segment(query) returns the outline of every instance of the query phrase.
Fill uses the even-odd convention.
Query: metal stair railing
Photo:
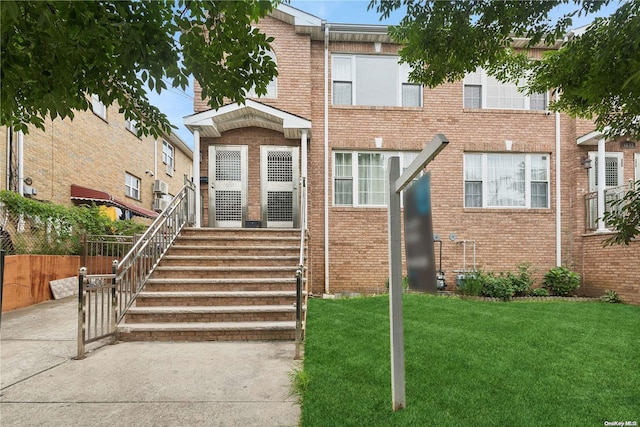
[[[151,275],[168,249],[185,225],[195,223],[195,185],[185,178],[185,185],[172,200],[167,207],[156,219],[147,230],[133,245],[120,262],[113,260],[111,273],[89,274],[86,266],[80,268],[78,284],[78,328],[77,359],[85,358],[85,345],[110,336],[112,344],[116,339],[116,326],[122,320]]]
[[[300,253],[298,268],[296,272],[296,319],[295,352],[294,359],[301,359],[303,335],[303,283],[306,289],[309,280],[305,280],[305,244],[307,232],[307,195],[306,178],[302,177],[301,182],[300,208],[301,214]],[[304,295],[308,295],[307,291]],[[306,297],[305,304],[306,306]]]
[[[125,256],[117,265],[116,274],[117,312],[116,323],[120,323],[162,258],[185,225],[195,223],[195,184],[185,179],[185,185]]]

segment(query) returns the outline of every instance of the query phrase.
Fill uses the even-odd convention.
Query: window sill
[[[125,195],[126,198],[140,202],[142,202],[142,199],[141,198],[137,198],[127,195]]]
[[[352,105],[331,105],[331,109],[342,110],[350,110],[385,111],[423,111],[424,107],[413,107],[391,106],[374,106]]]
[[[92,111],[92,112],[94,115],[95,116],[101,120],[106,123],[108,123],[108,121],[105,115],[105,117],[104,117],[100,115],[95,112]]]
[[[126,128],[125,128],[128,132],[135,136],[137,139],[142,140],[141,136],[139,136],[137,135],[137,131],[135,131],[135,132],[130,129]]]
[[[387,206],[338,206],[332,205],[332,210],[339,212],[354,212],[367,210],[370,211],[382,211],[387,212]]]
[[[514,109],[498,109],[482,108],[478,109],[474,108],[463,108],[463,113],[492,114],[521,114],[544,115],[550,115],[548,110],[536,110]]]
[[[516,213],[523,214],[551,214],[555,212],[549,208],[470,208],[466,207],[462,209],[464,213],[492,214],[512,214]]]

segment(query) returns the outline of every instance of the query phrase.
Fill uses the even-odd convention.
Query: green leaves
[[[604,220],[607,225],[618,232],[604,241],[605,245],[623,244],[628,245],[635,238],[640,235],[640,181],[637,181],[634,188],[629,190],[624,197],[609,204],[609,209],[604,215]]]
[[[448,82],[458,81],[478,67],[485,67],[491,74],[504,81],[525,78],[529,81],[528,93],[552,90],[561,94],[561,98],[550,105],[552,109],[563,111],[571,115],[588,119],[595,118],[598,130],[607,130],[611,136],[624,135],[640,138],[640,10],[640,1],[622,2],[611,18],[598,18],[585,33],[568,41],[560,50],[550,52],[540,60],[530,61],[525,50],[541,43],[551,45],[564,38],[571,27],[575,16],[596,12],[611,2],[592,0],[529,1],[495,1],[475,0],[455,2],[443,1],[394,0],[390,1],[372,0],[368,9],[375,9],[383,19],[393,11],[405,5],[407,13],[398,26],[390,29],[390,36],[404,47],[400,50],[401,59],[412,66],[411,80],[432,87]],[[507,49],[515,38],[528,38],[524,52],[516,54]],[[574,4],[575,9],[552,20],[553,13],[560,4]]]
[[[242,101],[246,91],[255,86],[257,91],[263,89],[276,74],[275,64],[263,53],[270,49],[269,40],[258,31],[252,31],[252,24],[271,10],[274,3],[254,0],[240,2],[214,1],[92,2],[27,2],[8,0],[2,3],[2,31],[0,63],[2,81],[0,123],[27,132],[29,124],[44,128],[44,118],[73,117],[73,111],[88,109],[87,95],[97,94],[106,106],[117,102],[127,118],[138,120],[141,134],[159,136],[171,129],[167,117],[148,102],[145,87],[160,93],[167,88],[167,79],[174,88],[187,89],[191,74],[202,84],[204,96],[210,97],[210,106],[217,109],[225,100]]]

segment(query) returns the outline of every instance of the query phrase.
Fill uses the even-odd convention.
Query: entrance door
[[[209,149],[209,175],[210,179],[209,186],[209,225],[215,227],[242,227],[247,216],[247,191],[248,187],[247,178],[247,146],[219,146],[211,145]]]
[[[299,148],[283,146],[261,146],[261,205],[263,226],[275,228],[288,228],[299,227],[299,208],[298,191],[299,169]]]
[[[623,153],[619,152],[607,152],[605,155],[605,189],[624,185]],[[589,152],[589,156],[592,161],[593,167],[589,169],[589,187],[591,192],[596,191],[598,179],[597,173],[598,169],[598,161],[597,152]]]

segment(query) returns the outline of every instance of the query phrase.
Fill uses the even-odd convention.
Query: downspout
[[[328,134],[329,130],[328,121],[328,59],[329,37],[329,31],[330,25],[325,22],[324,35],[324,179],[324,196],[325,200],[324,207],[324,263],[325,281],[324,292],[329,294],[329,205],[330,201],[329,198],[329,138]]]
[[[200,129],[196,127],[193,129],[194,141],[193,162],[192,160],[193,170],[193,181],[195,188],[195,222],[194,226],[197,228],[201,228],[201,203],[200,168]]]
[[[154,169],[153,171],[155,179],[158,179],[158,172],[157,168],[158,162],[158,139],[156,139],[154,143]]]
[[[556,178],[556,266],[562,266],[562,241],[561,218],[561,142],[560,119],[560,111],[555,111],[555,134],[556,168],[555,172]],[[556,96],[556,101],[559,101],[559,93]]]
[[[18,168],[18,193],[22,196],[24,196],[24,157],[23,136],[23,132],[18,130],[17,137],[17,146]]]
[[[11,166],[11,162],[12,158],[11,157],[12,143],[13,127],[7,127],[7,137],[6,150],[7,150],[6,154],[7,158],[6,165],[7,165],[6,172],[5,190],[10,190]]]

